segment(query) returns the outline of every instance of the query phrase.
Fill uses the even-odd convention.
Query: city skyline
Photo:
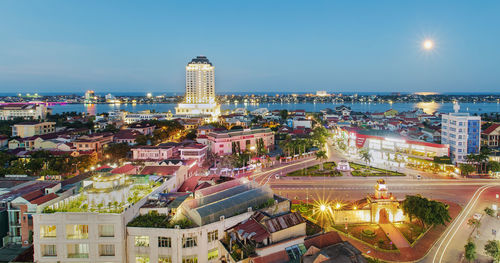
[[[67,2],[56,1],[50,4],[2,2],[0,12],[5,22],[0,27],[4,40],[0,45],[0,90],[6,92],[13,90],[21,92],[83,92],[89,88],[99,92],[129,92],[142,91],[183,93],[185,74],[179,66],[196,55],[208,56],[218,67],[217,85],[219,93],[251,91],[260,92],[272,90],[278,92],[314,92],[319,89],[334,92],[380,92],[394,90],[405,92],[427,91],[446,92],[492,92],[498,89],[500,78],[498,64],[500,53],[495,47],[500,43],[500,37],[492,33],[500,24],[494,17],[499,4],[492,1],[475,5],[458,2],[378,3],[353,4],[320,2],[313,4],[275,2],[271,4],[263,2],[237,3],[220,2],[208,4],[199,2],[191,7],[164,3],[137,6],[131,3]],[[423,45],[426,40],[432,40],[432,50],[425,49]]]

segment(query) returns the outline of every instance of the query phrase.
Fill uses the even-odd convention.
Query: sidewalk
[[[398,229],[391,224],[389,223],[387,224],[379,224],[379,225],[393,243],[398,249],[411,247],[410,246],[408,242]]]

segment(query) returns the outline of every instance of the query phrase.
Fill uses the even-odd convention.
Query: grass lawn
[[[397,223],[393,225],[400,231],[410,244],[413,244],[420,235],[426,231],[420,224],[414,223]]]
[[[343,224],[335,225],[333,227],[341,232],[348,233],[357,239],[361,240],[375,247],[375,246],[382,249],[389,250],[396,250],[397,248],[392,244],[390,240],[379,226],[378,224],[349,224],[346,232],[344,223]]]
[[[399,172],[383,169],[365,165],[351,162],[350,167],[354,170],[351,172],[352,176],[401,176],[405,176],[405,174]]]
[[[320,165],[315,165],[289,173],[288,172],[287,176],[342,176],[342,173],[338,172],[335,168],[336,168],[336,164],[333,162],[325,162],[323,165],[323,171],[320,171]]]

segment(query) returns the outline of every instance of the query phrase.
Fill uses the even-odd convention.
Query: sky
[[[216,68],[216,92],[314,92],[321,89],[331,92],[410,92],[423,91],[446,92],[499,92],[500,85],[500,1],[277,1],[98,1],[48,0],[44,1],[4,0],[0,3],[0,92],[81,93],[90,88],[100,93],[140,92],[167,93],[184,91],[185,66],[196,55],[206,55]],[[424,50],[421,43],[430,38],[436,43],[432,50]]]

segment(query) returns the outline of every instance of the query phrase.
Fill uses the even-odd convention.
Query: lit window
[[[41,245],[41,248],[42,256],[47,257],[56,257],[57,255],[56,245]]]
[[[158,263],[172,263],[172,261],[171,256],[166,256],[160,255],[158,258]]]
[[[151,262],[149,260],[149,256],[147,255],[137,255],[136,258],[135,262],[138,263],[147,263]]]
[[[54,225],[41,225],[40,228],[40,237],[43,238],[55,238],[56,236],[56,226]]]
[[[108,224],[104,224],[106,225],[99,225],[99,236],[102,237],[114,237],[114,225]]]
[[[218,250],[219,249],[215,248],[208,251],[208,260],[211,261],[209,260],[214,260],[218,258]]]
[[[199,262],[197,260],[197,256],[191,255],[193,256],[183,256],[182,261],[182,263],[195,263]]]
[[[67,257],[70,258],[88,258],[89,256],[89,245],[87,244],[68,244],[67,247]]]
[[[113,244],[100,244],[99,247],[99,255],[102,256],[115,256],[115,245]]]
[[[88,225],[83,225],[73,224],[69,224],[71,225],[66,225],[66,231],[67,239],[88,239]]]
[[[135,246],[138,247],[149,247],[149,236],[136,236],[135,239]]]

